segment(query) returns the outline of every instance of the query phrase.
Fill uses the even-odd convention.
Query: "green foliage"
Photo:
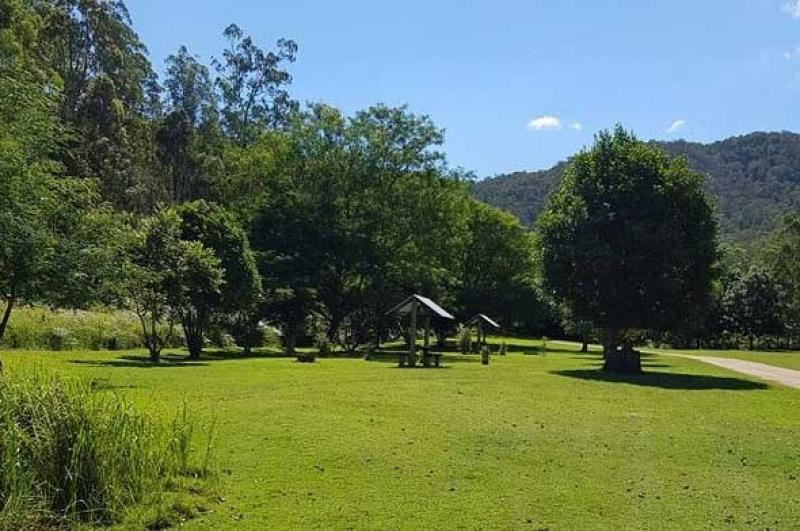
[[[754,339],[764,335],[779,334],[783,329],[781,319],[781,305],[782,299],[779,287],[773,278],[764,271],[754,268],[740,278],[731,283],[727,288],[723,300],[723,307],[728,321],[733,330],[749,338],[751,351],[754,346]]]
[[[168,429],[134,410],[128,402],[114,395],[96,393],[84,385],[40,374],[16,374],[0,379],[0,526],[7,529],[16,528],[72,527],[81,523],[107,525],[122,521],[130,510],[143,503],[157,503],[175,476],[192,472],[196,464],[193,448],[194,420],[189,417],[184,408]]]
[[[782,223],[772,236],[767,246],[765,254],[765,262],[772,276],[779,285],[784,296],[783,305],[785,310],[782,320],[786,331],[793,337],[795,342],[800,342],[800,214],[787,215]]]
[[[615,349],[621,334],[630,329],[641,328],[660,330],[680,326],[708,304],[716,252],[716,227],[711,206],[702,188],[702,177],[688,169],[684,160],[670,158],[658,149],[638,141],[619,126],[614,132],[600,132],[593,148],[578,154],[569,165],[564,179],[537,223],[542,251],[541,263],[544,286],[556,299],[567,303],[574,318],[587,321],[605,331],[607,344]]]
[[[501,322],[508,331],[540,333],[553,328],[553,320],[549,308],[538,295],[535,288],[534,240],[531,236],[512,215],[476,201],[469,201],[467,205],[468,213],[463,257],[460,261],[461,271],[459,276],[458,301],[464,316],[470,317],[478,313],[484,313]]]
[[[461,354],[468,354],[472,352],[473,337],[473,333],[471,328],[463,325],[459,325],[457,329],[456,338],[457,345],[459,350]]]
[[[25,73],[17,73],[16,78],[0,74],[0,235],[0,297],[6,305],[0,322],[0,339],[2,339],[14,305],[20,300],[49,302],[66,306],[80,306],[98,297],[102,273],[108,270],[100,264],[104,247],[92,230],[101,213],[94,210],[97,198],[92,182],[62,177],[62,166],[55,160],[67,135],[55,112],[56,99]]]
[[[285,330],[305,322],[308,313],[318,309],[325,321],[327,337],[351,352],[382,330],[385,311],[410,292],[423,292],[441,300],[451,298],[466,226],[463,206],[467,200],[458,175],[449,173],[438,150],[443,134],[425,117],[415,116],[403,108],[373,107],[348,119],[332,108],[316,104],[292,123],[288,135],[291,147],[280,176],[276,177],[256,216],[251,229],[251,240],[258,253],[268,301],[278,299],[265,316]]]
[[[195,245],[192,253],[193,260],[186,265],[192,268],[192,273],[177,280],[178,284],[183,286],[182,294],[173,301],[173,307],[180,317],[191,355],[196,357],[202,347],[203,334],[213,322],[232,318],[237,315],[244,319],[256,313],[257,306],[261,301],[261,281],[254,256],[250,249],[248,239],[231,214],[221,207],[204,201],[183,204],[174,209],[180,220],[180,238],[184,245]],[[211,253],[206,259],[200,255],[205,251]]]
[[[285,87],[291,83],[292,78],[283,68],[283,63],[294,63],[298,45],[293,40],[279,39],[275,52],[264,52],[236,24],[230,24],[223,33],[228,45],[221,59],[213,60],[218,74],[216,85],[220,93],[222,125],[227,134],[239,145],[248,145],[255,141],[264,130],[282,127],[287,124],[292,113],[298,109],[298,103],[291,99]]]

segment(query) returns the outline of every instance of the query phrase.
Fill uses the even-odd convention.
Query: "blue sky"
[[[699,141],[712,141],[757,130],[800,130],[800,0],[530,0],[524,1],[406,0],[402,2],[295,0],[272,2],[253,0],[127,0],[136,30],[149,48],[154,65],[160,70],[164,58],[183,44],[207,62],[223,48],[221,32],[228,23],[236,22],[263,47],[271,47],[279,37],[293,38],[299,45],[299,60],[290,68],[294,78],[292,94],[301,101],[326,101],[349,113],[375,103],[408,104],[413,111],[428,115],[447,132],[446,150],[451,164],[473,170],[480,177],[516,170],[546,168],[592,142],[594,132],[620,122],[643,138],[682,138]]]

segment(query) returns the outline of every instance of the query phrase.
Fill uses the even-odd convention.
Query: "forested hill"
[[[717,199],[721,230],[724,236],[746,241],[770,229],[778,216],[790,210],[800,210],[800,134],[784,133],[754,133],[709,144],[704,144],[681,141],[656,143],[672,155],[687,157],[692,167],[708,176],[708,184]],[[548,194],[560,180],[565,164],[561,163],[548,170],[533,172],[519,172],[487,179],[475,184],[474,191],[477,198],[489,204],[508,210],[516,215],[528,226],[532,225]]]

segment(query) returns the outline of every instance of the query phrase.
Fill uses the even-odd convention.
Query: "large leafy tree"
[[[541,265],[545,289],[568,304],[574,318],[588,321],[604,332],[605,370],[626,372],[640,370],[640,354],[627,347],[619,349],[628,330],[635,329],[666,330],[680,326],[708,303],[716,254],[716,226],[711,205],[702,187],[703,177],[690,170],[684,159],[672,159],[656,148],[639,141],[629,132],[618,126],[614,131],[598,133],[594,146],[578,154],[568,166],[563,181],[548,201],[547,207],[537,223],[542,249]]]
[[[171,200],[175,202],[198,199],[209,194],[209,173],[219,165],[213,163],[221,158],[215,96],[209,70],[182,46],[176,53],[166,59],[167,76],[164,82],[167,96],[166,104],[167,112],[158,124],[155,135],[158,157],[166,175],[166,186]]]
[[[310,308],[308,297],[311,289],[322,308],[327,337],[351,350],[381,331],[383,313],[400,297],[416,291],[452,300],[464,235],[466,195],[457,175],[448,171],[438,147],[443,135],[427,118],[408,113],[406,109],[377,106],[347,118],[331,107],[317,104],[295,119],[288,132],[289,146],[281,157],[283,171],[272,179],[273,193],[264,195],[251,238],[261,257],[262,273],[270,289],[290,294],[288,309]]]
[[[182,239],[182,220],[174,209],[163,209],[154,215],[142,221],[138,228],[125,231],[123,224],[119,233],[118,248],[122,251],[118,265],[120,276],[113,286],[121,301],[137,315],[140,321],[143,338],[152,362],[159,362],[163,348],[171,343],[176,322],[183,326],[190,353],[202,348],[203,328],[197,316],[197,306],[205,303],[208,299],[219,295],[223,279],[220,261],[211,250],[198,241]]]
[[[218,282],[209,274],[210,268],[203,269],[202,257],[197,257],[191,264],[196,278],[187,277],[178,299],[173,304],[182,324],[191,358],[198,358],[201,353],[205,335],[212,324],[224,325],[237,314],[254,314],[261,299],[261,281],[247,237],[232,215],[220,206],[203,201],[182,204],[173,208],[179,218],[180,240],[187,242],[197,242],[210,252],[218,263],[221,274]]]
[[[458,301],[466,317],[479,313],[486,313],[501,321],[504,327],[510,331],[543,332],[552,322],[547,305],[537,297],[534,283],[535,273],[533,238],[513,215],[470,199],[467,205],[467,237],[460,262],[461,268],[460,287],[458,291]]]
[[[60,116],[76,133],[74,143],[62,158],[70,174],[98,179],[103,198],[120,208],[148,210],[160,199],[159,184],[153,175],[153,143],[149,120],[159,112],[160,100],[156,76],[147,58],[147,51],[131,26],[131,21],[124,3],[119,0],[42,0],[33,3],[41,21],[41,32],[35,49],[42,62],[56,75],[60,96]]]
[[[90,220],[95,197],[91,183],[63,177],[63,166],[56,161],[68,136],[56,112],[57,102],[39,72],[30,71],[23,49],[15,48],[21,53],[15,57],[10,55],[0,61],[0,296],[4,305],[0,320],[0,339],[2,338],[14,307],[20,301],[36,301],[59,302],[65,305],[78,305],[89,296],[89,289],[75,289],[75,283],[89,278],[89,264],[95,248],[93,238],[84,238],[79,245],[76,238],[88,235],[83,229]],[[15,17],[24,15],[22,9],[16,9],[0,31],[3,46],[13,50],[15,46]],[[83,252],[74,252],[81,246]]]

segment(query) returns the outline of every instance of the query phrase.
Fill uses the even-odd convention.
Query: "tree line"
[[[430,119],[400,107],[376,105],[349,116],[323,102],[301,105],[291,97],[291,64],[297,59],[298,44],[285,38],[266,50],[234,24],[224,29],[226,47],[207,65],[182,46],[167,58],[160,81],[121,1],[81,0],[0,0],[0,294],[3,298],[0,340],[19,303],[78,309],[99,303],[131,310],[140,321],[143,339],[154,361],[178,333],[193,357],[199,356],[208,337],[226,333],[247,351],[260,343],[265,323],[278,328],[287,351],[314,341],[337,345],[349,353],[399,333],[386,311],[411,292],[425,293],[465,318],[482,311],[500,320],[506,331],[604,340],[613,354],[619,346],[645,341],[684,346],[796,347],[800,333],[797,256],[800,223],[790,215],[771,237],[746,250],[717,243],[715,207],[702,177],[682,159],[676,159],[620,128],[599,134],[594,145],[563,166],[565,178],[553,187],[532,232],[509,214],[472,199],[473,175],[449,165],[442,151],[443,133]]]
[[[287,350],[316,339],[337,344],[350,353],[394,332],[395,324],[384,314],[396,301],[412,292],[426,293],[466,316],[479,311],[495,314],[510,331],[546,332],[556,326],[548,306],[535,294],[532,237],[513,216],[475,201],[469,194],[470,173],[449,167],[442,151],[443,133],[429,118],[379,104],[349,116],[324,103],[301,105],[290,96],[290,65],[296,60],[298,44],[282,38],[270,49],[263,48],[234,24],[224,29],[226,47],[208,66],[183,46],[166,59],[163,80],[158,79],[122,1],[82,0],[0,0],[0,290],[3,300],[0,340],[16,305],[37,303],[75,309],[100,302],[135,312],[151,357],[155,362],[173,334],[181,333],[191,356],[198,357],[209,334],[224,331],[246,350],[258,345],[265,322],[279,329]]]

